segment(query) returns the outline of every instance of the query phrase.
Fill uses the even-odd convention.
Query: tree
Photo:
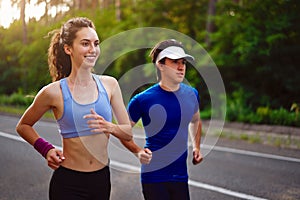
[[[88,0],[90,1],[82,0],[76,0],[74,1],[73,2],[73,8],[76,10],[85,10],[90,8],[95,9],[99,9],[100,7],[100,0]]]
[[[25,19],[26,16],[25,15],[26,2],[25,0],[21,0],[20,18],[21,18],[23,29],[23,44],[25,44],[26,46],[27,42],[27,27]],[[30,0],[29,1],[30,3]]]
[[[296,52],[300,52],[300,26],[297,22],[300,18],[298,11],[300,5],[300,1],[296,0],[267,0],[263,1],[255,0],[246,0],[237,2],[230,0],[223,0],[218,2],[216,24],[217,30],[213,35],[211,55],[221,70],[226,86],[228,92],[232,92],[242,87],[247,92],[254,94],[251,99],[249,99],[254,109],[261,105],[272,105],[272,107],[280,107],[289,108],[293,102],[298,102],[300,94],[300,79],[296,78],[300,74],[295,71],[300,64],[300,59]]]
[[[23,32],[23,44],[27,44],[27,27],[25,18],[27,17],[25,15],[26,3],[30,3],[30,0],[12,0],[12,5],[17,5],[20,9],[20,21],[22,22]]]
[[[215,28],[214,21],[213,19],[216,13],[216,6],[217,0],[210,0],[209,3],[208,10],[208,14],[206,26],[206,33],[207,31],[205,41],[207,47],[210,48],[211,44],[210,39],[210,34],[214,32]]]

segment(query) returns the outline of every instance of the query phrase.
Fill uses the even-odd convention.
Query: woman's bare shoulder
[[[37,96],[39,96],[52,99],[52,98],[56,98],[61,94],[60,85],[59,81],[55,81],[57,82],[48,83],[50,84],[44,86],[38,93]]]
[[[105,75],[98,75],[98,76],[100,80],[104,85],[107,88],[114,89],[118,84],[118,83],[117,79],[111,76]]]
[[[105,75],[97,75],[101,81],[109,82],[113,83],[117,82],[117,79],[111,76]]]

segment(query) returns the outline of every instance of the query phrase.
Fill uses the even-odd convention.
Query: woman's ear
[[[71,55],[71,50],[70,46],[69,46],[65,44],[64,46],[64,50],[66,54]]]

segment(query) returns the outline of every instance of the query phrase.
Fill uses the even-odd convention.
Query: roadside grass
[[[7,113],[16,115],[20,115],[25,112],[26,108],[24,107],[19,107],[5,106],[1,105],[0,108],[0,112],[3,113]]]
[[[20,118],[22,114],[26,111],[27,107],[19,106],[9,106],[1,105],[0,108],[0,113],[6,113],[11,115],[20,116]],[[49,112],[46,112],[42,118],[45,119],[49,119],[47,120],[54,119],[53,113],[51,111],[47,111]]]
[[[300,149],[300,137],[293,137],[290,135],[281,135],[264,133],[264,134],[260,133],[246,132],[239,132],[235,131],[223,130],[221,135],[219,137],[224,138],[232,140],[241,140],[247,142],[251,144],[258,143],[256,144],[261,144],[274,146],[280,148],[285,148]]]
[[[300,138],[294,138],[289,135],[279,135],[271,134],[269,135],[257,133],[237,132],[225,130],[223,130],[221,135],[220,135],[216,133],[215,136],[232,140],[240,140],[248,142],[252,144],[256,143],[261,144],[271,145],[280,148],[289,148],[300,149]],[[0,105],[0,113],[4,113],[17,116],[21,116],[26,110],[27,107],[21,106],[10,106]],[[46,120],[53,120],[54,118],[53,114],[51,111],[47,111],[42,118]],[[138,127],[142,127],[142,123],[140,119],[135,126]],[[205,135],[205,131],[204,130],[203,135],[204,136]]]

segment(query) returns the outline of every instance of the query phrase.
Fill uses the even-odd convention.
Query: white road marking
[[[236,149],[227,147],[215,146],[201,144],[201,148],[213,151],[229,152],[230,153],[238,154],[250,156],[260,157],[264,158],[280,160],[285,161],[296,162],[300,162],[300,159],[298,158],[289,157],[276,155],[272,154],[262,153],[252,151]],[[135,138],[139,139],[143,139],[146,137],[142,136],[134,136]],[[189,146],[191,146],[191,143],[189,143]]]
[[[197,181],[189,180],[189,185],[196,187],[197,187],[213,191],[217,192],[231,196],[237,197],[242,199],[255,200],[267,200],[264,198],[262,198],[251,195],[246,194],[238,192],[237,192],[223,188],[215,186],[210,185],[203,183]]]
[[[251,156],[260,157],[264,158],[280,160],[285,161],[296,162],[300,163],[300,159],[291,157],[281,156],[270,154],[256,152],[252,151],[242,150],[225,147],[217,146],[213,146],[209,145],[201,144],[201,148],[209,150],[216,151],[226,152],[244,155]],[[39,121],[40,125],[46,126],[57,127],[57,124],[54,122]],[[134,138],[141,139],[145,139],[145,136],[143,135],[134,135]],[[11,119],[11,117],[7,116],[1,116],[2,118]]]
[[[189,182],[189,185],[200,188],[209,190],[227,195],[232,196],[243,199],[256,200],[266,200],[268,199],[257,197],[252,195],[246,194],[239,192],[234,191],[220,187],[207,184],[197,181],[189,179],[188,184]],[[117,161],[112,160],[111,159],[110,164],[112,167],[119,167],[123,168],[127,170],[135,171],[136,172],[140,172],[140,168],[136,166],[124,163],[119,162]],[[26,142],[24,139],[18,136],[7,133],[1,132],[0,130],[0,136],[14,140],[22,142]],[[55,146],[56,148],[61,149],[63,148],[59,146]]]
[[[245,155],[259,157],[271,159],[273,159],[285,161],[296,162],[300,162],[300,159],[291,157],[281,156],[270,154],[262,153],[251,151],[236,149],[226,147],[214,146],[213,147],[209,145],[201,145],[202,148],[207,149],[211,149],[214,151],[219,151],[232,153]]]

